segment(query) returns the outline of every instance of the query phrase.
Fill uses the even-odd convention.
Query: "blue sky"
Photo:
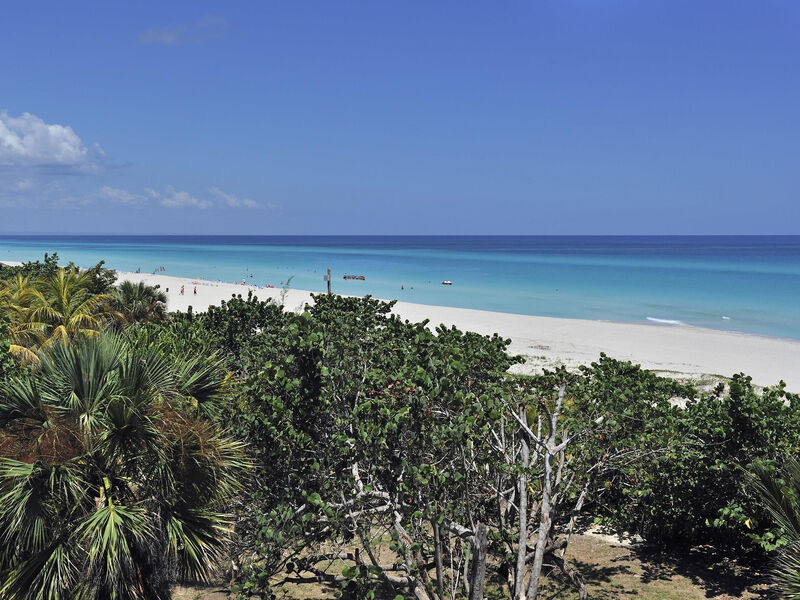
[[[321,234],[800,233],[800,2],[564,0],[549,2],[266,2],[104,3],[27,2],[6,4],[0,46],[0,232]]]

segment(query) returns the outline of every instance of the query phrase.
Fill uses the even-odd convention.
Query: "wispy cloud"
[[[160,193],[152,189],[146,189],[146,193],[152,198],[157,201],[163,206],[169,208],[194,208],[205,209],[212,206],[211,201],[198,199],[187,192],[178,190],[171,186],[167,186],[164,193]]]
[[[99,199],[125,205],[137,205],[143,203],[145,200],[144,196],[133,194],[125,190],[108,186],[103,186],[96,194]]]
[[[239,197],[222,191],[222,190],[216,187],[213,187],[208,190],[219,202],[227,206],[237,208],[258,208],[259,204],[252,199]]]
[[[82,173],[98,172],[105,154],[99,144],[93,144],[89,149],[69,125],[49,124],[36,115],[25,113],[18,117],[13,117],[3,110],[0,114],[0,167],[10,167],[19,169],[32,168],[55,168]]]
[[[3,173],[0,169],[0,207],[30,207],[79,208],[90,205],[103,205],[135,208],[155,207],[159,206],[168,209],[186,209],[203,210],[212,208],[223,209],[238,209],[275,208],[272,204],[261,205],[250,199],[229,194],[216,187],[209,188],[209,197],[198,197],[189,192],[168,185],[161,191],[146,187],[140,192],[104,185],[95,191],[87,193],[74,192],[64,188],[58,180],[46,177],[32,178],[15,176],[14,170]]]
[[[139,42],[143,44],[153,44],[175,46],[180,45],[201,43],[222,37],[230,30],[230,24],[225,18],[215,15],[208,15],[190,24],[180,24],[172,27],[148,29],[139,34]]]

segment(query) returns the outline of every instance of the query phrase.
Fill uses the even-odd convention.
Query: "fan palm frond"
[[[749,478],[752,486],[761,498],[767,510],[779,525],[789,539],[789,544],[777,550],[776,566],[773,574],[780,591],[782,598],[796,600],[800,599],[800,461],[790,457],[778,472],[764,463],[756,462],[751,467]]]
[[[224,391],[228,378],[222,362],[213,355],[209,357],[197,357],[178,361],[175,367],[178,387],[181,396],[188,400],[193,408],[200,414],[207,417],[212,417],[218,414],[220,407],[220,401],[226,396]]]
[[[148,322],[163,322],[167,316],[166,308],[167,296],[156,286],[149,286],[143,282],[134,283],[127,280],[120,283],[113,292],[113,306],[119,320],[125,325]]]
[[[52,342],[37,352],[38,366],[0,384],[0,582],[0,598],[11,600],[38,598],[167,600],[170,584],[176,577],[207,578],[224,547],[230,523],[221,508],[239,492],[249,466],[242,445],[220,432],[218,426],[204,418],[212,404],[222,407],[225,375],[214,360],[178,362],[142,345],[131,345],[123,336],[100,331],[93,337],[73,336],[68,343]]]

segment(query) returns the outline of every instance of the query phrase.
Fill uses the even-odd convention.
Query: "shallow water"
[[[59,252],[60,261],[89,266],[100,260],[119,270],[151,272],[163,266],[163,274],[279,286],[289,281],[292,288],[324,291],[323,275],[330,266],[334,291],[350,294],[365,294],[420,303],[559,317],[597,319],[671,326],[682,324],[800,339],[800,236],[358,236],[0,236],[0,260],[40,260],[45,252]],[[365,275],[366,281],[343,280],[345,274]],[[453,281],[453,286],[440,285],[444,279]]]

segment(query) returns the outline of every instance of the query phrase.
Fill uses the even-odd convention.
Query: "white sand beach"
[[[413,321],[430,320],[432,326],[443,324],[484,334],[497,333],[512,340],[509,351],[526,357],[526,363],[516,369],[521,372],[531,372],[559,364],[571,367],[596,360],[601,352],[620,359],[630,360],[652,370],[696,378],[707,375],[728,377],[739,372],[746,372],[757,385],[772,385],[783,379],[790,391],[800,392],[800,342],[677,325],[631,324],[588,320],[541,317],[398,302],[394,311],[402,317]],[[195,311],[201,311],[236,294],[246,295],[251,290],[261,299],[280,299],[281,289],[267,288],[153,274],[119,272],[119,280],[143,281],[150,285],[159,285],[168,294],[168,310],[185,310],[191,305]],[[312,300],[309,291],[289,290],[285,295],[284,304],[288,310],[297,310]],[[179,292],[182,285],[185,291],[182,297]]]

